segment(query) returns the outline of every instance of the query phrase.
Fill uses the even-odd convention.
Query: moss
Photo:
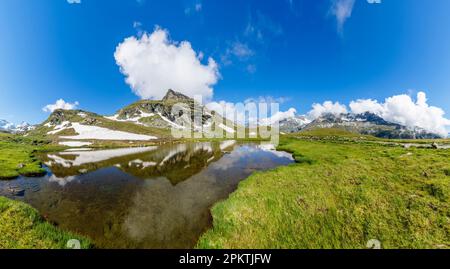
[[[62,231],[48,223],[41,217],[35,209],[21,202],[15,201],[0,197],[0,249],[62,249],[67,248],[67,242],[72,239],[79,240],[83,249],[93,247],[89,240],[80,236]]]

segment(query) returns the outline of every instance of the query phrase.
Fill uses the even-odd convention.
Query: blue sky
[[[428,103],[450,113],[450,15],[450,0],[384,0],[379,4],[370,4],[365,0],[356,0],[351,10],[339,24],[333,10],[336,1],[352,1],[348,0],[310,0],[234,1],[192,0],[177,1],[129,0],[81,0],[81,4],[70,4],[65,0],[1,0],[0,8],[0,118],[14,122],[27,121],[37,124],[49,115],[41,109],[61,98],[68,102],[79,102],[79,108],[103,114],[112,114],[118,109],[140,98],[125,81],[126,76],[121,72],[114,56],[117,46],[133,35],[138,40],[144,32],[152,33],[157,25],[169,34],[170,41],[188,41],[195,52],[204,54],[200,64],[207,66],[209,57],[215,60],[218,81],[209,85],[213,91],[213,100],[235,102],[262,96],[283,99],[282,109],[296,108],[299,113],[307,113],[313,104],[331,100],[345,104],[360,98],[383,101],[386,97],[406,93],[414,97],[419,90],[427,93]]]

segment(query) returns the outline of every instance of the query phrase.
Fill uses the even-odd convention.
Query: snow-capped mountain
[[[280,122],[280,131],[287,133],[298,132],[304,130],[309,130],[317,128],[338,128],[362,134],[372,135],[377,137],[394,139],[398,138],[403,139],[431,139],[440,138],[439,134],[435,134],[418,127],[413,128],[409,128],[405,126],[387,121],[375,114],[367,112],[360,114],[355,114],[351,113],[338,115],[332,114],[325,114],[307,123],[307,117],[301,116],[299,117],[306,120],[298,120],[299,116],[295,118],[290,118]]]
[[[80,110],[56,110],[50,115],[48,119],[38,126],[34,132],[36,134],[49,136],[60,141],[60,143],[65,145],[69,142],[72,144],[86,145],[86,140],[107,140],[144,141],[156,139],[162,139],[171,137],[171,128],[184,129],[193,127],[195,131],[199,131],[206,127],[211,126],[214,115],[214,113],[202,106],[194,106],[194,100],[180,93],[170,90],[162,100],[140,100],[121,109],[114,115],[110,116],[103,116],[91,112]],[[217,126],[228,133],[235,133],[235,127],[229,120]],[[202,115],[201,119],[195,121],[194,116],[197,109]],[[181,109],[172,109],[176,106]],[[193,122],[193,126],[188,125]]]
[[[307,125],[312,122],[307,117],[299,115],[295,115],[294,117],[289,117],[279,121],[279,124],[280,132],[287,133],[292,133],[299,132]]]
[[[29,123],[23,122],[20,124],[16,125],[8,121],[4,120],[0,120],[0,131],[14,133],[24,133],[34,129],[34,126],[30,125]]]

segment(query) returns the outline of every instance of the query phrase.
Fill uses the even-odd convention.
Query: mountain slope
[[[171,128],[193,130],[197,132],[202,132],[204,128],[212,125],[215,114],[204,107],[199,105],[195,105],[194,100],[182,94],[169,90],[166,95],[162,100],[141,100],[125,107],[112,116],[103,116],[91,112],[80,110],[55,110],[46,121],[39,125],[28,134],[46,136],[65,145],[90,145],[84,141],[72,142],[60,142],[63,140],[101,140],[124,141],[145,141],[159,139],[171,139]],[[222,118],[225,123],[218,127],[227,132],[235,133],[235,127],[231,122],[226,121]],[[202,116],[197,120],[193,118],[198,113]]]
[[[141,141],[167,137],[169,135],[167,131],[147,127],[126,122],[116,122],[94,113],[81,110],[55,110],[46,121],[35,128],[30,134],[47,136],[59,140],[141,140]]]
[[[182,129],[189,128],[200,132],[206,127],[211,126],[215,112],[209,111],[206,107],[195,104],[193,99],[170,89],[162,100],[142,100],[134,103],[120,110],[115,115],[105,118],[119,122],[130,122],[149,127],[165,129],[177,128]],[[224,122],[223,126],[218,126],[227,132],[234,132],[236,127],[233,123],[223,118],[220,119]],[[194,119],[197,114],[202,116],[198,119]]]

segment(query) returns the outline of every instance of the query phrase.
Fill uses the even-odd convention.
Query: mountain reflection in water
[[[11,181],[0,181],[0,194],[25,201],[35,207],[52,222],[64,229],[89,236],[99,248],[193,248],[200,235],[211,226],[210,208],[214,203],[225,198],[236,189],[237,184],[255,171],[269,169],[294,162],[288,153],[272,151],[254,144],[238,144],[234,141],[225,141],[220,143],[189,143],[166,145],[152,147],[91,151],[87,149],[75,150],[48,154],[41,157],[51,172],[40,178],[21,178]],[[17,196],[12,190],[21,190],[21,195]]]

